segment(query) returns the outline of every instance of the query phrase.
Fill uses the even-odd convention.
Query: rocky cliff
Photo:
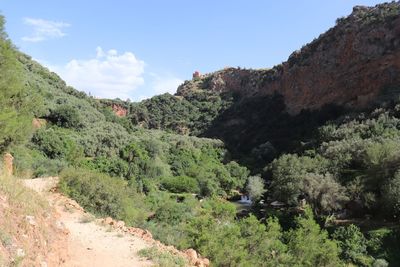
[[[253,70],[229,68],[202,76],[191,81],[187,81],[178,88],[177,94],[184,96],[190,91],[205,89],[220,92],[234,92],[245,98],[278,94],[283,96],[287,111],[292,115],[297,114],[303,109],[315,110],[332,103],[341,106],[364,107],[378,96],[400,88],[400,2],[393,2],[370,7],[354,7],[352,14],[345,18],[338,19],[336,25],[318,38],[291,54],[287,61],[270,69]]]

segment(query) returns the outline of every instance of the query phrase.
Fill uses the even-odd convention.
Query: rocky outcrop
[[[188,91],[205,89],[220,92],[233,92],[245,97],[255,97],[278,94],[283,96],[287,111],[291,114],[297,114],[303,109],[316,110],[327,104],[332,104],[354,107],[364,107],[377,97],[383,94],[390,94],[392,90],[399,90],[400,86],[400,2],[393,2],[369,8],[365,7],[355,7],[351,15],[337,20],[337,25],[326,32],[317,39],[290,55],[287,61],[271,69],[252,70],[229,68],[209,74],[203,75],[200,80],[187,81],[178,88],[178,95],[185,95]]]
[[[112,106],[111,106],[113,111],[116,116],[121,117],[126,117],[128,112],[128,110],[124,107],[120,105],[116,104],[112,104]]]

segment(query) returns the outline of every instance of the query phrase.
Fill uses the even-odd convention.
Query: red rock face
[[[125,108],[119,105],[115,104],[113,104],[112,107],[113,112],[119,117],[123,117],[127,116],[128,110]]]
[[[303,109],[317,109],[327,104],[333,103],[339,105],[355,107],[363,107],[382,93],[384,89],[396,88],[400,89],[400,3],[391,3],[376,6],[372,8],[356,7],[350,16],[339,21],[337,25],[300,50],[293,53],[286,62],[269,70],[250,70],[230,68],[204,76],[202,87],[219,92],[232,91],[246,97],[269,95],[276,93],[283,95],[288,113],[297,114]],[[178,90],[178,94],[183,94],[194,85],[186,82]]]

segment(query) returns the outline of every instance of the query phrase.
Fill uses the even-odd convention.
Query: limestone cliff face
[[[369,8],[365,7],[355,7],[351,15],[346,18],[338,19],[337,25],[326,32],[317,39],[290,55],[287,61],[271,69],[253,70],[229,68],[202,76],[199,80],[186,82],[178,88],[178,95],[184,95],[188,90],[199,89],[205,89],[220,92],[234,92],[244,97],[272,95],[276,93],[283,96],[287,111],[291,114],[297,114],[303,109],[314,110],[331,103],[354,107],[363,107],[383,93],[395,89],[400,89],[400,2],[393,2]]]

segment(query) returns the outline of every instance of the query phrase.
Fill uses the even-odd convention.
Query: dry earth
[[[52,190],[57,184],[58,180],[54,177],[40,178],[23,181],[26,186],[42,194],[56,210],[59,213],[58,224],[63,227],[68,234],[67,256],[66,261],[60,266],[67,267],[105,267],[111,266],[116,267],[139,266],[152,266],[151,262],[143,260],[137,255],[138,250],[152,246],[145,241],[145,240],[127,233],[117,232],[109,226],[100,225],[99,221],[92,218],[90,214],[86,213],[76,202]]]

